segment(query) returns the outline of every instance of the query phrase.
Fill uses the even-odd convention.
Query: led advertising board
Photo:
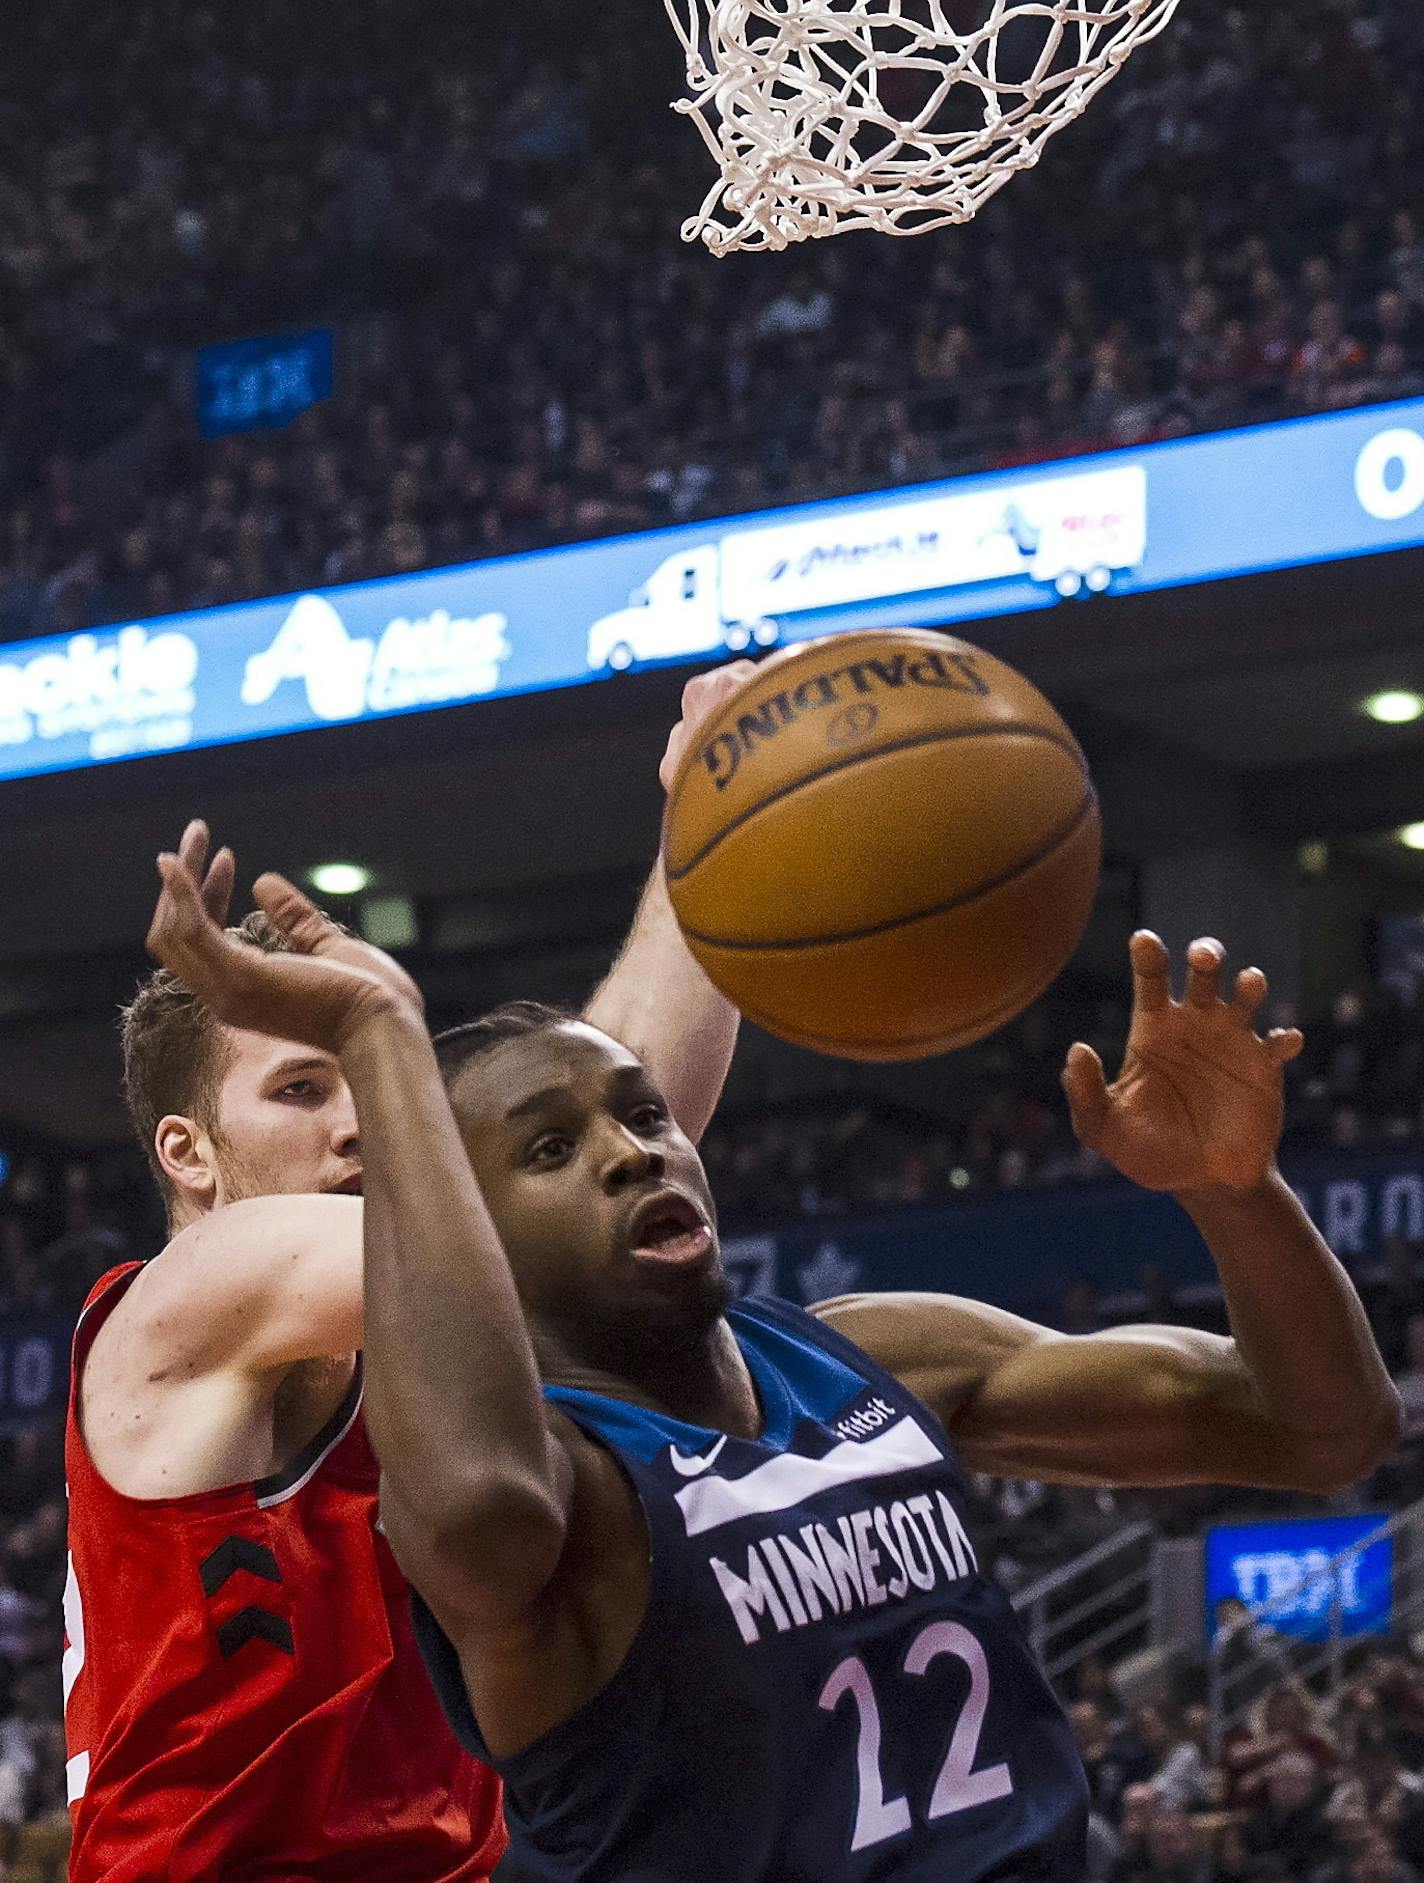
[[[438,708],[479,698],[585,683],[640,664],[683,661],[874,625],[964,625],[1107,591],[1133,593],[1424,545],[1424,399],[598,542],[0,647],[0,780]]]
[[[1385,1537],[1360,1550],[1352,1547],[1382,1527],[1386,1519],[1378,1515],[1353,1515],[1335,1518],[1308,1518],[1210,1528],[1206,1535],[1205,1582],[1208,1639],[1213,1638],[1215,1605],[1224,1597],[1237,1597],[1253,1609],[1269,1604],[1262,1621],[1279,1633],[1311,1641],[1330,1638],[1333,1612],[1338,1609],[1340,1633],[1347,1638],[1388,1633],[1392,1606],[1393,1538]]]

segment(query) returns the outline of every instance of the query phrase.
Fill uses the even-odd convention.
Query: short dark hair
[[[167,969],[158,969],[141,984],[132,1002],[121,1010],[121,1044],[123,1059],[123,1092],[131,1123],[167,1203],[173,1202],[172,1186],[157,1156],[155,1138],[157,1123],[170,1113],[189,1117],[209,1128],[216,1123],[217,1098],[228,1056],[221,1026],[207,1005]],[[291,943],[259,910],[226,932],[231,937],[266,953],[290,952]]]
[[[447,1092],[451,1093],[469,1065],[509,1041],[530,1037],[571,1023],[579,1017],[570,1011],[533,1000],[517,1000],[503,1004],[472,1022],[443,1031],[435,1036],[433,1042],[436,1057]]]

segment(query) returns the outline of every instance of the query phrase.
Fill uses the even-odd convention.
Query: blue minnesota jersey
[[[731,1309],[730,1322],[759,1392],[766,1426],[755,1441],[716,1433],[608,1397],[552,1386],[546,1396],[621,1460],[642,1501],[652,1542],[651,1591],[645,1619],[619,1672],[589,1704],[518,1755],[489,1762],[450,1643],[416,1597],[417,1636],[448,1716],[463,1745],[503,1774],[512,1847],[499,1883],[1074,1883],[1085,1871],[1086,1786],[1068,1726],[1002,1590],[981,1571],[962,1521],[963,1479],[943,1428],[892,1376],[809,1314],[783,1303],[754,1300]]]

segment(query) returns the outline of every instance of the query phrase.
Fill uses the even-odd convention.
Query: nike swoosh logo
[[[710,1469],[727,1442],[727,1437],[723,1436],[706,1456],[691,1457],[681,1452],[674,1446],[670,1446],[669,1459],[675,1471],[684,1478],[695,1478]]]

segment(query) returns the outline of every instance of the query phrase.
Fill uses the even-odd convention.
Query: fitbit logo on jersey
[[[507,616],[495,612],[465,619],[438,608],[426,617],[391,619],[377,638],[352,636],[336,607],[322,595],[304,595],[294,604],[269,648],[247,660],[241,691],[244,705],[264,705],[285,681],[302,681],[312,714],[326,723],[355,719],[366,713],[440,704],[486,695],[498,687],[501,662],[509,656]]]
[[[702,761],[717,790],[724,790],[736,774],[744,757],[807,714],[835,711],[871,696],[913,687],[958,691],[982,697],[991,691],[972,655],[935,650],[913,658],[901,652],[889,657],[857,661],[813,675],[791,689],[778,692],[738,717],[735,729],[721,732],[702,749]],[[843,737],[831,737],[830,744],[851,742]],[[839,732],[844,723],[839,715],[834,723]]]
[[[134,624],[116,632],[75,634],[58,650],[0,661],[0,743],[11,745],[88,734],[95,756],[110,756],[115,741],[122,750],[186,743],[196,702],[193,687],[199,668],[199,648],[187,635],[170,631],[155,634]],[[144,736],[161,728],[162,738]]]
[[[897,1415],[896,1409],[882,1397],[876,1396],[863,1407],[853,1411],[836,1423],[834,1429],[842,1439],[860,1439],[879,1431]]]

